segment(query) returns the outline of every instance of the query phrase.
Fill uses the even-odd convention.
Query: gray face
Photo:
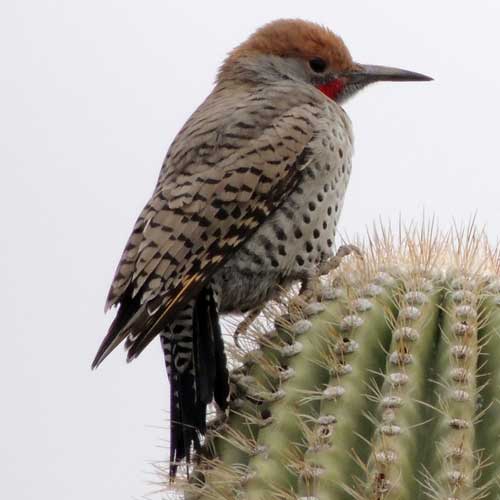
[[[284,80],[292,80],[312,85],[316,87],[321,85],[341,78],[341,76],[327,67],[322,71],[318,71],[320,68],[312,61],[308,61],[298,58],[290,58],[268,55],[263,55],[240,63],[248,71],[248,75],[253,80],[261,82],[264,80],[270,83]],[[362,89],[365,85],[360,82],[346,85],[336,96],[334,100],[340,103],[344,102],[358,91]],[[344,77],[342,81],[346,81]]]
[[[370,82],[364,82],[358,81],[350,82],[342,75],[330,69],[326,66],[322,67],[321,61],[317,59],[309,61],[297,58],[287,58],[275,56],[261,56],[259,66],[262,73],[272,80],[278,80],[289,79],[309,84],[317,87],[341,79],[343,87],[341,91],[335,95],[334,100],[341,105],[363,88]]]

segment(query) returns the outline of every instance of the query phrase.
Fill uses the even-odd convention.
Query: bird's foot
[[[363,255],[360,249],[355,245],[350,244],[348,245],[343,245],[339,247],[335,255],[323,263],[319,268],[318,272],[318,276],[323,276],[329,273],[333,270],[339,267],[341,262],[343,258],[351,254],[355,254],[358,258],[363,259]]]
[[[216,413],[214,417],[207,422],[207,431],[216,431],[222,427],[227,420],[228,416],[227,411],[223,410],[216,404],[215,405]]]
[[[241,335],[245,334],[251,325],[262,311],[264,307],[257,307],[249,312],[245,317],[238,325],[233,335],[233,339],[236,346],[241,349],[241,347],[239,339]]]
[[[308,272],[302,279],[299,294],[294,302],[295,305],[305,304],[313,301],[317,301],[321,289],[320,282],[320,277],[329,273],[340,266],[342,259],[348,255],[353,254],[362,259],[363,257],[361,250],[356,245],[341,245],[336,254],[323,263],[317,268]]]

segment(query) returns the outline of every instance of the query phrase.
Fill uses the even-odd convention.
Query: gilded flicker
[[[305,283],[324,269],[332,257],[335,232],[350,174],[353,138],[350,121],[340,104],[367,85],[381,80],[400,81],[429,80],[427,76],[398,69],[354,63],[342,40],[325,27],[300,20],[277,20],[260,28],[227,56],[219,71],[213,91],[182,127],[166,155],[154,193],[138,218],[117,269],[105,307],[118,306],[118,312],[91,366],[96,367],[123,340],[130,362],[156,337],[160,337],[171,387],[171,474],[182,459],[189,460],[192,447],[198,449],[206,427],[206,406],[214,400],[220,409],[227,407],[228,375],[218,314],[256,311],[294,281]]]

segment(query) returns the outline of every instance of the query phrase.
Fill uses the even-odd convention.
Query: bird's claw
[[[338,249],[335,255],[322,264],[319,269],[318,276],[322,276],[327,274],[333,270],[339,267],[341,262],[343,258],[353,253],[357,258],[363,259],[363,255],[360,249],[355,245],[349,244],[347,245],[341,245]]]
[[[360,249],[355,245],[349,244],[340,246],[335,255],[319,266],[316,270],[311,272],[302,279],[302,285],[297,298],[301,303],[307,303],[316,298],[318,293],[317,287],[318,289],[319,278],[329,273],[334,269],[338,268],[343,258],[351,254],[355,255],[359,258],[363,259],[363,255]]]
[[[262,307],[251,310],[245,317],[237,326],[233,335],[233,339],[236,346],[240,349],[242,348],[239,340],[240,336],[246,333],[248,329],[261,312],[262,311]]]

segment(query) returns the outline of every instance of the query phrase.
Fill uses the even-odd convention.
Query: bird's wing
[[[119,303],[120,309],[96,357],[94,365],[98,365],[110,351],[128,335],[128,356],[131,360],[140,353],[177,309],[198,293],[210,277],[286,198],[300,180],[302,170],[309,161],[309,144],[314,135],[318,113],[316,103],[304,100],[304,96],[294,96],[302,101],[293,106],[282,102],[276,106],[265,105],[257,93],[228,111],[227,101],[218,110],[216,105],[208,106],[210,113],[202,106],[187,123],[170,149],[154,195],[140,216],[124,252],[108,297],[108,305]],[[203,112],[207,121],[208,132],[199,131],[198,123],[203,121]],[[219,111],[224,116],[214,116]]]

